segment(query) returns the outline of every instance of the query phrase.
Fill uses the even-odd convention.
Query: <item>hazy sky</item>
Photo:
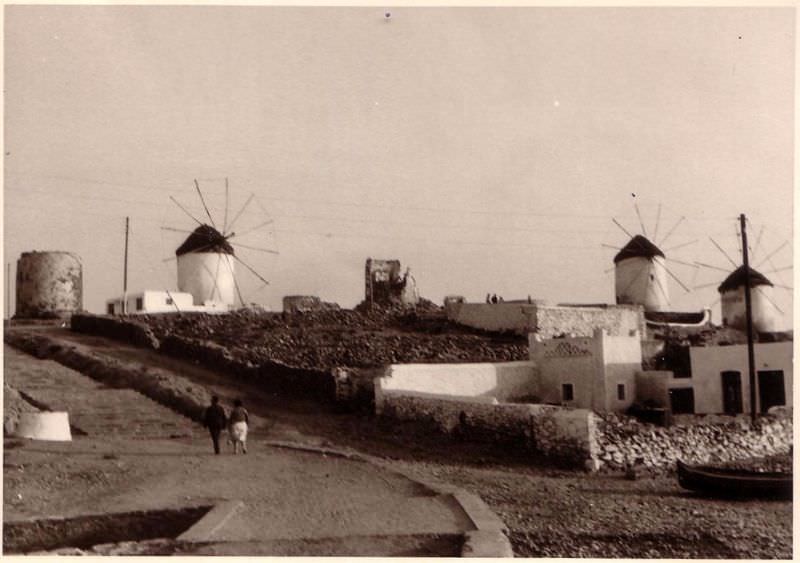
[[[196,224],[168,199],[173,196],[199,218],[204,215],[192,183],[197,177],[217,221],[224,217],[224,177],[230,178],[230,219],[253,192],[257,196],[235,224],[244,245],[278,249],[279,256],[242,248],[237,254],[272,282],[266,289],[243,273],[244,298],[279,309],[283,294],[313,294],[349,307],[362,300],[365,258],[398,258],[411,268],[423,296],[438,302],[448,293],[482,301],[486,293],[574,302],[613,302],[612,250],[600,244],[623,246],[628,237],[612,223],[613,216],[633,234],[642,231],[632,203],[638,202],[647,232],[658,244],[683,215],[687,217],[661,246],[670,258],[733,268],[708,237],[739,261],[736,218],[746,212],[756,264],[763,273],[791,264],[794,111],[794,9],[396,8],[387,22],[383,8],[9,6],[5,7],[5,261],[14,264],[23,250],[69,250],[83,257],[86,309],[101,313],[106,299],[122,293],[124,217],[131,216],[129,290],[176,288],[175,262],[167,260],[185,235],[161,228],[192,229]],[[714,286],[686,293],[670,279],[673,308],[694,309],[717,300]],[[688,287],[722,281],[726,273],[672,262],[669,267]],[[790,324],[791,294],[776,289],[778,301]],[[767,275],[776,283],[791,284],[791,270]],[[275,223],[246,235],[245,231],[271,218]]]

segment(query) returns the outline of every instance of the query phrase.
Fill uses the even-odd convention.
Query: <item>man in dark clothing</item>
[[[226,426],[227,418],[224,408],[219,403],[219,397],[213,395],[211,405],[205,410],[204,422],[205,426],[209,429],[213,443],[215,454],[219,455],[220,451],[219,440],[221,432]]]

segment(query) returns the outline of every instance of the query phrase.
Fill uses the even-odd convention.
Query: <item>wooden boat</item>
[[[728,469],[703,466],[690,466],[678,460],[677,464],[679,484],[686,489],[714,496],[791,498],[793,478],[791,473],[762,473],[737,469]]]

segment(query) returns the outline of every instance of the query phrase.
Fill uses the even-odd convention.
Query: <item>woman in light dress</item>
[[[230,439],[233,445],[233,453],[237,454],[237,445],[241,445],[242,454],[247,454],[246,443],[249,418],[248,411],[244,408],[241,400],[237,399],[234,403],[234,407],[229,417],[229,426],[228,430]]]

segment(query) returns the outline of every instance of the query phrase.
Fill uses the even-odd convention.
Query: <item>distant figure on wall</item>
[[[246,441],[248,429],[249,416],[247,410],[244,408],[241,400],[237,399],[234,403],[234,408],[230,414],[229,423],[229,438],[233,445],[233,453],[237,454],[237,445],[241,445],[242,454],[247,454],[246,445]]]
[[[491,302],[494,304],[498,303],[498,298],[496,294],[493,294],[491,298]]]
[[[486,299],[486,303],[491,303],[491,295],[488,293],[487,292]]]
[[[218,396],[212,396],[211,405],[206,409],[204,417],[204,424],[209,430],[212,439],[214,450],[216,455],[220,454],[219,438],[222,431],[226,426],[227,420],[226,414],[224,408],[220,405]]]

